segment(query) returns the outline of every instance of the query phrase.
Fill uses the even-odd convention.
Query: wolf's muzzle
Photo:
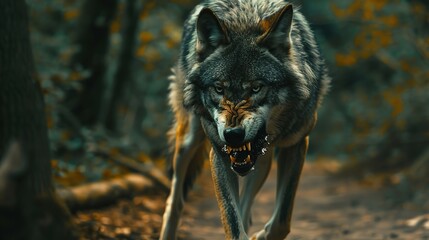
[[[225,140],[227,144],[228,145],[232,147],[239,147],[243,146],[244,143],[243,143],[245,136],[245,129],[241,127],[235,127],[233,128],[226,128],[223,133],[224,135]]]
[[[260,129],[257,134],[253,139],[248,142],[244,142],[245,136],[245,132],[244,128],[240,127],[236,127],[232,128],[229,128],[224,131],[224,135],[226,143],[222,150],[229,156],[231,163],[231,167],[233,171],[242,176],[247,175],[250,171],[254,169],[254,166],[259,155],[264,155],[267,150],[268,140],[268,136],[264,128]]]

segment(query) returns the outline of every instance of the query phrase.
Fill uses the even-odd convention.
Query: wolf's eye
[[[215,89],[216,93],[221,94],[225,93],[224,92],[224,90],[223,86],[219,85],[215,85]]]
[[[261,86],[259,85],[254,86],[252,87],[252,91],[253,93],[257,93],[261,90]]]

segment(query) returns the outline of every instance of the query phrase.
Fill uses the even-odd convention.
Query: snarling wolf
[[[330,80],[309,25],[301,13],[288,2],[280,0],[212,0],[198,5],[185,23],[180,56],[171,79],[169,100],[175,115],[175,122],[170,134],[171,145],[174,153],[172,187],[166,205],[160,239],[175,239],[185,196],[202,166],[206,146],[205,141],[209,140],[211,148],[209,156],[212,176],[222,221],[227,239],[249,239],[247,232],[250,224],[250,209],[254,198],[268,175],[274,154],[278,161],[278,183],[274,213],[263,229],[253,235],[252,239],[284,239],[290,231],[290,222],[295,194],[309,143],[309,134],[315,125],[317,117],[317,110],[328,88]],[[238,180],[239,176],[244,177],[240,194]]]

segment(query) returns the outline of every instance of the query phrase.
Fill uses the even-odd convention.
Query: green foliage
[[[329,29],[323,25],[319,26],[323,44],[322,51],[326,52],[334,80],[332,90],[319,119],[323,127],[316,132],[314,143],[323,139],[323,143],[316,146],[317,150],[330,155],[338,155],[348,159],[354,159],[347,168],[348,172],[352,172],[361,176],[382,172],[394,174],[399,172],[413,174],[407,171],[426,150],[429,139],[429,133],[426,124],[429,120],[429,113],[425,103],[429,102],[429,87],[428,83],[429,69],[429,18],[427,6],[421,1],[408,2],[391,0],[364,0],[362,1],[332,1],[324,3],[325,9],[329,9],[330,13],[324,13],[331,18],[317,21],[328,22]]]
[[[106,129],[100,116],[96,116],[101,120],[95,125],[85,125],[72,110],[84,88],[84,82],[92,73],[91,69],[70,67],[79,48],[75,41],[80,19],[84,15],[82,7],[85,0],[29,0],[31,32],[37,74],[37,78],[43,91],[46,105],[46,112],[53,155],[52,165],[54,169],[55,180],[62,185],[74,185],[79,183],[117,176],[128,171],[109,159],[115,158],[114,151],[108,151],[108,154],[100,154],[99,149],[117,149],[124,154],[139,159],[148,152],[152,158],[165,154],[166,145],[165,134],[170,125],[166,96],[168,85],[167,78],[178,52],[178,45],[180,41],[184,12],[189,10],[195,5],[195,1],[141,1],[138,22],[138,31],[130,68],[129,79],[121,95],[119,107],[115,109],[117,126],[113,129]],[[110,26],[109,48],[106,57],[107,70],[103,78],[105,89],[100,89],[106,105],[101,107],[106,109],[109,96],[113,91],[112,86],[119,63],[126,22],[126,4],[137,3],[133,1],[119,0],[116,15]],[[87,108],[92,104],[87,103]]]
[[[349,160],[352,164],[350,170],[363,176],[382,171],[392,175],[403,172],[412,175],[418,160],[423,158],[429,139],[429,131],[426,126],[429,121],[429,112],[426,104],[429,100],[429,6],[425,1],[375,0],[357,0],[311,1],[302,1],[301,9],[312,24],[323,54],[326,58],[333,78],[332,88],[320,113],[318,125],[312,135],[311,152]],[[166,142],[165,134],[171,123],[167,101],[168,83],[167,78],[178,54],[182,25],[187,14],[198,1],[165,0],[161,1],[149,0],[139,2],[138,34],[135,39],[129,73],[126,77],[124,89],[119,94],[119,105],[114,108],[115,127],[108,128],[104,125],[107,109],[103,109],[96,125],[85,125],[70,109],[79,97],[86,79],[92,74],[91,69],[69,67],[79,48],[74,40],[84,0],[30,0],[32,41],[38,77],[45,95],[46,108],[57,177],[59,181],[70,176],[78,182],[120,174],[124,170],[94,152],[95,147],[101,146],[105,149],[119,149],[122,153],[136,158],[140,155],[161,156],[166,153]],[[115,78],[123,48],[126,8],[133,1],[119,0],[116,15],[110,25],[109,47],[105,61],[108,67],[102,81],[103,108],[109,108],[108,102],[114,92]]]

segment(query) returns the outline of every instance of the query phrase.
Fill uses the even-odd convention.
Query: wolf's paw
[[[423,214],[425,215],[420,215],[413,218],[409,219],[405,221],[405,225],[408,227],[415,228],[421,228],[428,229],[429,231],[429,214]]]
[[[266,240],[266,234],[265,230],[262,230],[254,234],[251,238],[251,240]]]

